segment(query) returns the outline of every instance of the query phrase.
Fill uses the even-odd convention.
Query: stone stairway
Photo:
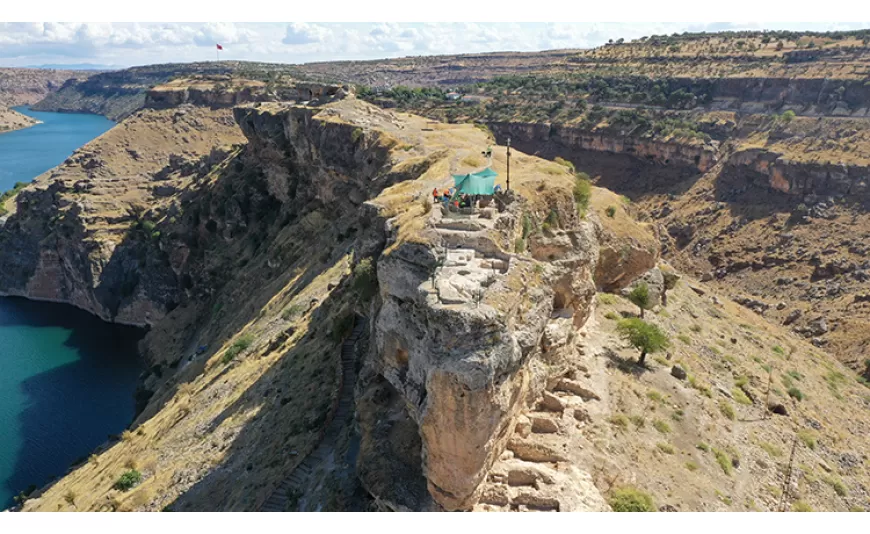
[[[358,317],[356,324],[352,332],[342,345],[341,354],[342,377],[341,377],[339,401],[330,421],[316,448],[303,459],[285,480],[281,482],[269,498],[259,510],[265,512],[282,512],[287,511],[291,495],[302,493],[308,480],[314,469],[328,457],[343,428],[348,417],[353,412],[353,402],[355,374],[355,345],[364,332],[366,325],[365,319]]]
[[[567,377],[555,381],[543,392],[536,405],[519,417],[514,433],[501,457],[495,462],[482,486],[479,502],[474,506],[473,511],[509,511],[524,512],[557,511],[608,511],[609,507],[594,484],[590,475],[576,466],[578,438],[589,418],[587,407],[600,398],[581,382]]]

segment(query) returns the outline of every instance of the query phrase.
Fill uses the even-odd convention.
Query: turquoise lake
[[[16,107],[15,110],[43,122],[29,128],[0,134],[0,192],[11,189],[17,181],[29,182],[37,176],[60,164],[78,148],[110,129],[115,123],[101,116],[89,114],[57,113],[32,111],[25,107]]]
[[[32,485],[40,486],[65,473],[74,462],[88,455],[111,435],[121,433],[131,421],[135,410],[134,393],[143,365],[136,352],[136,345],[142,334],[141,330],[109,324],[71,306],[0,297],[0,510],[13,504],[13,496]],[[0,134],[0,191],[8,189],[18,181],[27,181],[61,163],[76,149],[109,129],[114,124],[101,116],[35,112],[19,110],[44,122],[29,129]]]

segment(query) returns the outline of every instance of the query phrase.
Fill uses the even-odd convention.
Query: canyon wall
[[[685,167],[702,172],[710,169],[717,161],[717,146],[709,144],[682,143],[678,141],[662,141],[612,132],[598,132],[570,126],[542,123],[521,123],[491,122],[487,124],[494,133],[499,144],[504,144],[509,136],[517,146],[535,147],[534,152],[583,150],[623,154],[659,164],[677,167]]]

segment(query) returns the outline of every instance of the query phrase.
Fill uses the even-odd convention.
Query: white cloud
[[[82,62],[123,65],[210,60],[214,58],[212,49],[216,43],[226,46],[221,59],[242,59],[293,63],[345,59],[370,59],[415,55],[476,53],[496,51],[528,51],[559,48],[580,48],[596,46],[619,38],[632,39],[647,35],[679,32],[751,29],[810,29],[818,31],[867,27],[869,23],[655,23],[351,23],[297,23],[0,23],[0,65],[13,66]]]
[[[321,43],[325,41],[329,35],[329,30],[320,25],[301,22],[294,22],[287,25],[285,36],[282,42],[289,45],[301,45],[306,44]]]

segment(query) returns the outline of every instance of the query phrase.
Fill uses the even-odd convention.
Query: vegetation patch
[[[817,446],[817,439],[815,435],[812,431],[806,429],[798,430],[797,435],[801,442],[805,445],[811,450],[815,450]]]
[[[16,182],[13,187],[13,188],[0,194],[0,216],[3,216],[7,214],[8,210],[5,206],[6,201],[7,201],[18,193],[22,189],[28,185],[27,183],[23,182]]]
[[[674,447],[669,444],[665,443],[657,443],[656,447],[660,451],[665,454],[672,455],[675,453]]]
[[[142,474],[137,470],[131,469],[120,476],[113,486],[116,489],[120,491],[127,491],[129,490],[141,482],[142,478]]]
[[[753,404],[752,400],[746,394],[743,389],[739,387],[732,388],[732,395],[735,401],[741,404],[748,405]]]
[[[736,415],[733,407],[728,401],[722,400],[719,404],[720,411],[726,418],[733,421],[736,417]]]
[[[651,512],[656,511],[652,497],[648,494],[636,488],[628,487],[625,487],[614,490],[608,500],[611,507],[615,512]]]
[[[587,174],[580,172],[575,178],[575,183],[573,189],[573,195],[578,214],[582,217],[584,216],[588,209],[589,203],[591,196],[591,182]]]
[[[652,422],[652,426],[659,432],[663,434],[667,434],[671,432],[671,429],[667,422],[657,419]]]
[[[221,359],[223,364],[227,364],[234,360],[238,355],[250,347],[254,340],[253,335],[251,334],[245,334],[236,340],[224,353]]]
[[[724,451],[716,449],[712,449],[714,454],[717,462],[722,470],[726,475],[730,476],[732,472],[733,465],[731,457]]]

